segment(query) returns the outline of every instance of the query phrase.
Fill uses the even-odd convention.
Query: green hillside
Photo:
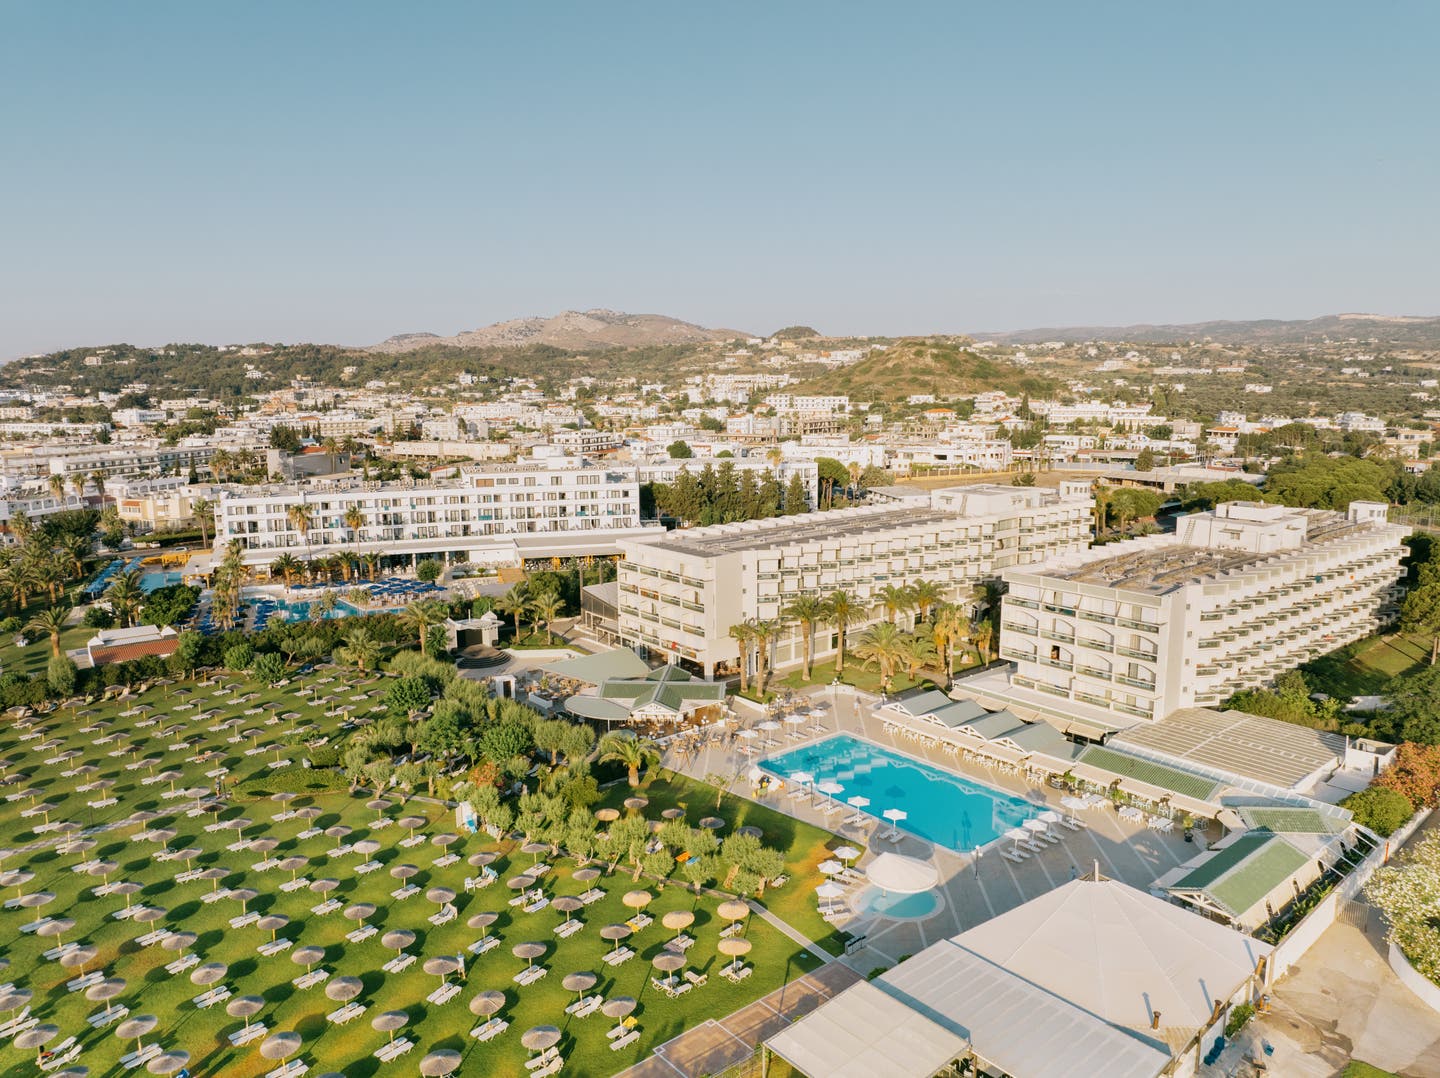
[[[989,390],[1042,395],[1054,389],[1053,381],[1028,373],[1009,364],[986,358],[964,348],[960,343],[943,339],[901,339],[882,351],[876,351],[853,365],[834,370],[794,388],[795,393],[811,392],[849,395],[852,399],[878,401],[903,400],[914,394],[932,394],[938,399],[966,396]]]

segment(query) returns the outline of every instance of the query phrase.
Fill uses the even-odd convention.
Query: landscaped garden
[[[670,826],[664,837],[697,844],[700,819],[718,816],[720,843],[692,878],[711,885],[745,884],[742,850],[728,867],[720,844],[740,826],[761,828],[751,853],[757,865],[775,853],[791,883],[763,893],[762,902],[804,931],[824,936],[808,885],[828,835],[749,802],[717,795],[714,789],[665,774],[636,790],[623,779],[589,799],[582,782],[565,826],[591,819],[593,835],[574,838],[593,860],[567,858],[545,818],[563,792],[505,800],[517,837],[469,833],[442,803],[404,792],[494,789],[513,768],[525,775],[531,760],[465,765],[466,755],[433,729],[428,763],[366,732],[446,726],[469,691],[419,700],[397,718],[417,677],[374,673],[374,645],[360,640],[336,650],[346,663],[305,669],[252,657],[252,675],[231,672],[199,682],[165,678],[117,700],[72,700],[42,715],[9,715],[0,734],[4,789],[0,810],[3,951],[14,992],[0,1002],[0,1018],[32,1024],[30,1037],[1,1048],[4,1069],[18,1068],[39,1049],[75,1052],[91,1074],[123,1073],[120,1058],[138,1047],[197,1072],[252,1077],[279,1067],[293,1031],[300,1041],[288,1054],[319,1071],[358,1076],[414,1068],[426,1052],[454,1050],[462,1073],[522,1074],[532,1045],[555,1039],[567,1073],[602,1076],[620,1070],[684,1028],[730,1012],[818,965],[814,957],[758,917],[743,918],[733,946],[750,973],[736,984],[719,975],[731,960],[724,894],[692,888],[690,876],[655,879],[655,868],[677,869],[675,852],[657,839],[644,852],[609,848],[605,838]],[[508,708],[465,736],[503,742],[521,719]],[[539,765],[532,788],[565,752],[534,747],[547,738],[532,734],[525,747]],[[484,991],[509,1027],[483,1043],[470,1034],[486,1022]],[[392,1037],[376,1021],[413,1045],[400,1063],[375,1057]],[[517,987],[529,942],[545,976]],[[566,1006],[598,993],[607,1007],[577,1018]],[[397,784],[382,803],[346,779]],[[639,1033],[616,1052],[607,1034],[629,1021]],[[538,863],[550,862],[529,888],[507,886]],[[510,901],[525,890],[543,892],[532,913]],[[637,954],[614,968],[602,959],[619,944]],[[639,916],[651,918],[639,930],[601,932]],[[329,1019],[352,1003],[364,1010],[342,1025]],[[555,930],[572,916],[584,926],[564,939]],[[460,986],[444,1003],[427,999],[447,984]],[[471,948],[489,935],[498,941],[480,954]],[[684,808],[683,820],[666,820],[665,808]],[[682,936],[695,940],[683,950],[666,944]],[[673,965],[673,988],[659,987]]]

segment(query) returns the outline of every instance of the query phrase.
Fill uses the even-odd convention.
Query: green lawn
[[[1422,634],[1385,634],[1363,639],[1306,664],[1301,667],[1312,690],[1337,697],[1347,697],[1378,694],[1391,678],[1415,672],[1429,662],[1431,638]]]
[[[1341,1073],[1340,1078],[1400,1078],[1396,1074],[1357,1060],[1351,1060]]]
[[[88,827],[121,821],[137,808],[161,814],[153,825],[175,829],[171,847],[199,847],[194,868],[227,868],[222,887],[251,887],[260,893],[249,908],[290,918],[281,936],[325,949],[324,969],[362,978],[366,1016],[340,1028],[324,1017],[338,1006],[318,987],[297,991],[290,981],[304,971],[283,954],[267,959],[255,951],[269,936],[254,926],[231,928],[239,901],[202,902],[209,882],[176,883],[185,863],[156,861],[154,841],[135,841],[136,824],[97,833],[95,849],[62,854],[52,849],[8,855],[3,865],[36,873],[23,889],[57,896],[39,912],[75,919],[64,940],[89,942],[99,950],[93,967],[127,982],[118,1003],[159,1017],[158,1043],[189,1052],[194,1073],[253,1078],[275,1067],[252,1046],[234,1050],[226,1037],[241,1024],[218,1007],[200,1011],[189,1002],[202,989],[164,970],[175,954],[135,942],[147,927],[109,916],[124,900],[90,893],[100,880],[71,871],[76,864],[98,856],[118,863],[113,876],[143,885],[133,901],[166,910],[157,926],[197,932],[192,950],[203,961],[227,964],[225,981],[235,995],[256,994],[266,1001],[259,1018],[273,1030],[297,1030],[312,1072],[334,1070],[359,1078],[381,1071],[371,1053],[385,1041],[368,1020],[383,1010],[405,1009],[416,1049],[388,1072],[413,1074],[424,1051],[448,1046],[466,1053],[462,1073],[523,1074],[520,1035],[535,1024],[560,1026],[567,1074],[606,1076],[633,1063],[682,1029],[728,1013],[816,966],[816,959],[756,917],[747,927],[755,973],[738,988],[712,974],[708,984],[672,1002],[652,988],[650,960],[672,934],[659,925],[663,912],[684,908],[695,913],[688,967],[713,974],[726,959],[718,954],[718,899],[651,882],[653,924],[630,940],[640,955],[614,971],[602,963],[601,926],[630,916],[620,897],[636,885],[624,871],[597,881],[608,895],[576,915],[588,926],[567,941],[552,935],[562,916],[551,908],[529,915],[511,910],[505,880],[533,862],[507,845],[495,865],[501,882],[467,896],[465,855],[491,846],[483,836],[464,838],[451,849],[462,857],[457,864],[437,869],[438,846],[398,847],[407,832],[395,826],[373,831],[365,794],[305,793],[290,804],[320,808],[314,827],[350,826],[349,843],[371,835],[381,843],[381,871],[356,876],[360,855],[327,853],[340,840],[323,834],[300,839],[308,820],[271,821],[282,806],[265,798],[236,797],[219,817],[251,819],[244,836],[278,839],[271,857],[308,857],[305,876],[340,880],[334,895],[344,903],[374,902],[381,933],[400,926],[415,931],[415,965],[395,976],[380,969],[393,954],[374,939],[351,945],[344,935],[356,926],[339,914],[313,915],[320,894],[279,891],[288,872],[255,870],[262,852],[227,849],[234,832],[206,832],[211,815],[187,816],[165,782],[142,781],[168,767],[182,772],[175,786],[212,785],[205,771],[223,765],[234,784],[262,774],[278,755],[299,760],[300,750],[283,747],[247,756],[253,741],[277,743],[295,722],[334,735],[338,719],[296,692],[325,676],[339,679],[326,688],[362,714],[376,703],[349,697],[383,689],[377,678],[356,686],[355,673],[329,668],[285,687],[263,687],[230,678],[225,683],[259,695],[243,704],[192,685],[153,689],[139,699],[155,709],[147,714],[123,715],[136,698],[43,717],[38,724],[64,745],[40,750],[6,719],[0,730],[0,752],[12,790],[36,786],[55,820],[74,820]],[[84,1021],[100,1007],[64,986],[74,974],[40,955],[55,942],[17,931],[33,911],[0,910],[10,980],[33,991],[32,1011],[84,1044],[81,1060],[93,1074],[117,1074],[124,1045],[108,1030],[94,1031]],[[613,1022],[599,1014],[582,1021],[565,1016],[564,974],[584,970],[600,974],[596,992],[636,997],[642,1040],[613,1054],[604,1035]],[[424,958],[457,953],[482,934],[464,923],[480,910],[496,910],[502,946],[469,963],[467,986],[457,998],[439,1008],[425,1001],[440,980],[422,971]],[[510,1030],[484,1045],[467,1036],[477,1021],[465,1004],[482,987],[505,990]],[[0,802],[0,847],[16,848],[36,838],[25,798]],[[510,953],[514,943],[545,941],[547,977],[526,989],[510,981],[525,963]],[[102,792],[74,790],[85,777],[60,774],[84,763],[99,768],[93,779],[113,779],[117,806],[91,808]],[[455,889],[458,918],[434,928],[425,889],[439,885]],[[797,865],[813,859],[824,835],[787,820]],[[400,884],[387,870],[401,863],[414,864],[421,893],[400,903],[389,893]],[[572,880],[573,864],[562,861],[544,880],[549,895],[580,893],[588,886]],[[453,816],[440,807],[413,800],[402,809],[430,818],[423,835],[453,828]],[[28,1053],[0,1045],[0,1073],[18,1073]],[[784,838],[769,811],[750,806],[773,841]],[[257,735],[240,737],[218,725],[232,718]],[[650,816],[659,812],[667,784],[656,781]],[[63,747],[81,751],[75,760],[46,764]],[[299,720],[268,721],[284,711],[298,713]],[[86,734],[78,729],[97,721],[109,726]],[[695,800],[696,819],[714,809]],[[207,749],[221,754],[207,763],[196,760]]]
[[[688,822],[695,826],[702,817],[716,815],[728,824],[722,835],[745,824],[761,828],[766,844],[780,850],[785,857],[790,881],[778,889],[768,889],[760,899],[767,908],[833,953],[838,953],[842,943],[839,932],[819,915],[813,887],[822,878],[817,866],[831,856],[829,851],[849,841],[759,803],[730,793],[723,794],[717,811],[716,788],[675,772],[662,771],[642,785],[642,794],[651,800],[645,811],[650,817],[672,806],[685,808]],[[616,807],[633,792],[624,782],[607,789],[604,803]]]
[[[15,645],[18,634],[0,634],[0,671],[23,673],[27,675],[44,675],[51,654],[49,635],[26,634],[30,642],[23,648]],[[67,629],[61,635],[61,649],[67,651],[82,648],[95,634],[96,630],[77,625]],[[44,607],[32,603],[24,621]]]
[[[785,688],[799,690],[809,686],[831,684],[836,678],[834,660],[828,660],[813,664],[809,683],[802,680],[800,671],[796,670],[768,683],[768,688],[773,689]],[[866,692],[878,694],[881,690],[881,679],[877,668],[862,666],[858,661],[847,657],[846,666],[839,680]],[[903,692],[916,687],[928,688],[939,688],[934,679],[939,673],[923,669],[917,678],[911,679],[902,670],[891,679],[890,694]],[[958,664],[956,669],[965,669],[968,664]]]

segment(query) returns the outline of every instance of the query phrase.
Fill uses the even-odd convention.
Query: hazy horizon
[[[1180,11],[1127,2],[1098,9],[1053,3],[1013,9],[929,3],[884,10],[852,4],[736,4],[708,10],[641,4],[500,7],[264,2],[241,6],[14,4],[0,42],[0,127],[13,160],[0,182],[9,216],[0,286],[0,357],[111,343],[306,341],[363,346],[406,332],[453,333],[508,319],[598,306],[762,333],[798,322],[832,334],[891,335],[1423,312],[1435,306],[1440,146],[1424,136],[1440,79],[1427,53],[1440,28],[1440,9],[1415,1],[1375,12],[1332,3]]]

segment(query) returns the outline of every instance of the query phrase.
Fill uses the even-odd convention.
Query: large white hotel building
[[[456,479],[405,484],[349,481],[280,487],[231,488],[216,499],[215,551],[220,554],[232,540],[241,543],[247,564],[263,566],[286,553],[305,559],[344,552],[357,555],[374,552],[403,562],[430,556],[454,562],[511,565],[530,559],[618,553],[618,541],[664,534],[662,527],[641,523],[639,482],[634,468],[590,464],[573,457],[552,457],[525,463],[466,468]],[[289,510],[303,504],[310,519],[307,530],[298,530]],[[363,518],[359,528],[351,528],[345,517],[357,507]]]
[[[683,530],[645,539],[622,539],[618,583],[618,634],[624,643],[682,660],[707,676],[737,669],[739,649],[728,628],[747,619],[775,620],[793,598],[806,593],[824,597],[839,589],[849,593],[862,613],[848,628],[849,639],[885,616],[878,597],[883,587],[925,579],[942,585],[950,600],[968,598],[976,582],[999,575],[1000,570],[1084,550],[1090,543],[1093,502],[1088,481],[1062,481],[1058,490],[986,485],[934,491],[927,505],[866,507]],[[785,667],[800,662],[803,647],[799,629],[792,626],[773,646],[772,666]],[[838,642],[833,626],[816,626],[813,652],[818,659],[834,653]]]
[[[1118,727],[1164,717],[1179,708],[1216,706],[1236,691],[1268,684],[1278,674],[1374,632],[1394,617],[1401,591],[1404,527],[1388,523],[1385,504],[1353,502],[1344,513],[1235,501],[1179,519],[1176,534],[1148,537],[1079,551],[1037,567],[1012,566],[1002,573],[1010,588],[1003,602],[1000,651],[1017,666],[1010,677],[1010,694],[1041,709],[1079,718],[1109,716]]]

